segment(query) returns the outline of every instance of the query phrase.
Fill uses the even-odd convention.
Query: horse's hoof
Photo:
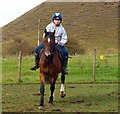
[[[48,102],[49,107],[50,106],[53,106],[53,103],[52,102]]]
[[[43,110],[44,108],[44,106],[39,106],[38,108],[39,110]]]
[[[67,95],[66,94],[65,92],[61,92],[60,94],[61,98],[63,98]]]

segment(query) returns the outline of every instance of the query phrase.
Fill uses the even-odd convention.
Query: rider
[[[46,26],[47,33],[48,32],[53,32],[55,29],[55,42],[58,48],[62,51],[63,55],[62,71],[62,73],[67,74],[68,74],[67,69],[68,55],[68,51],[66,47],[64,46],[67,41],[67,35],[65,30],[61,23],[62,23],[62,15],[59,13],[54,13],[52,16],[52,22]],[[40,44],[40,45],[36,47],[35,52],[35,64],[31,69],[31,70],[35,70],[39,68],[38,64],[39,54],[38,54],[40,50],[44,47],[44,43]],[[45,34],[44,32],[43,37],[44,39]]]

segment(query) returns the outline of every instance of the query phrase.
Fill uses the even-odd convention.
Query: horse
[[[41,49],[42,53],[40,57],[39,64],[40,71],[39,75],[40,81],[40,104],[38,108],[41,109],[45,108],[44,107],[44,96],[45,88],[44,90],[45,82],[48,81],[50,85],[50,90],[51,92],[48,103],[49,105],[53,105],[54,93],[56,80],[58,76],[59,73],[61,73],[61,83],[60,94],[61,98],[64,98],[66,94],[64,90],[65,74],[64,75],[61,71],[62,67],[62,65],[61,61],[59,57],[59,53],[56,47],[55,40],[55,31],[53,32],[47,32],[45,28],[44,35],[45,33],[44,40],[44,47],[42,51]]]

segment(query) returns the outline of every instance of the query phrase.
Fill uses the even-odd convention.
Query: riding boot
[[[39,61],[39,57],[38,54],[35,54],[35,66],[34,64],[31,68],[31,70],[35,70],[39,68],[39,63],[38,65]]]
[[[62,73],[67,74],[68,74],[67,65],[68,61],[68,57],[67,57],[65,58],[64,59],[62,69]]]

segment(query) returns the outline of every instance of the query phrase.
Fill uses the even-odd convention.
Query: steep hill
[[[36,7],[18,18],[12,22],[2,28],[3,34],[3,55],[7,55],[18,54],[18,51],[21,50],[23,55],[33,54],[34,48],[37,44],[37,37],[38,19],[40,19],[41,20],[40,25],[40,29],[41,43],[42,41],[42,35],[45,28],[47,24],[51,23],[51,17],[54,12],[61,12],[63,16],[63,22],[62,24],[65,28],[67,32],[68,36],[68,42],[66,46],[68,47],[70,53],[91,53],[95,47],[99,52],[110,53],[117,53],[118,47],[118,3],[87,3],[82,3],[78,2],[74,3],[69,2],[65,3],[59,2],[53,3],[45,2]]]

